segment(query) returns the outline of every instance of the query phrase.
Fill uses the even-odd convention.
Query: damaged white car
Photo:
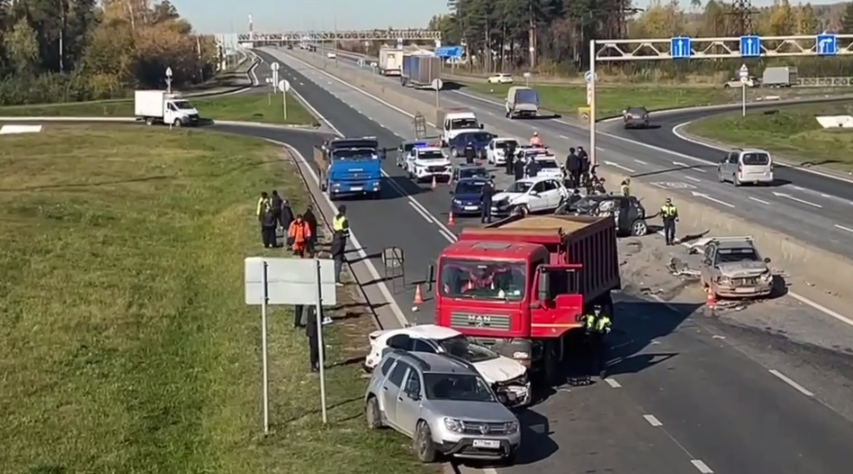
[[[364,369],[371,372],[381,360],[384,348],[392,348],[410,351],[447,354],[459,357],[471,363],[485,380],[490,383],[495,391],[506,395],[508,406],[517,407],[529,405],[532,401],[531,388],[526,367],[512,359],[499,355],[487,347],[473,343],[459,332],[453,329],[435,325],[418,325],[400,329],[374,331],[369,336],[371,348],[363,364]]]

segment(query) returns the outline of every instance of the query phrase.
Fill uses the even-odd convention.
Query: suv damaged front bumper
[[[518,444],[513,444],[507,439],[494,440],[499,443],[499,448],[483,448],[475,446],[475,441],[483,441],[478,438],[470,438],[466,437],[454,442],[445,441],[436,446],[441,453],[447,456],[466,459],[498,461],[513,457],[518,448]]]

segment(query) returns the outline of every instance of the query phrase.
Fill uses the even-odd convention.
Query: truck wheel
[[[146,125],[150,126],[154,125],[155,122],[153,118],[149,117],[150,118],[146,118],[145,121]]]
[[[174,123],[173,121],[173,126],[176,127],[182,127],[183,124],[181,120],[179,119],[175,119]]]

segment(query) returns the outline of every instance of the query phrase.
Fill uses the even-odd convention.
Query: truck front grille
[[[509,315],[489,314],[481,314],[471,313],[455,312],[451,314],[451,327],[456,328],[471,328],[500,331],[505,331],[511,329],[511,321]]]
[[[428,172],[438,173],[439,172],[444,172],[448,169],[447,168],[446,166],[430,166],[427,168]]]

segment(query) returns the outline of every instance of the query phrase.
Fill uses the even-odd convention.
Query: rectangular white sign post
[[[267,307],[271,305],[316,305],[316,318],[320,364],[320,392],[322,417],[323,423],[327,423],[327,414],[324,373],[324,344],[322,334],[322,306],[336,306],[336,288],[334,276],[334,261],[330,259],[307,259],[250,257],[245,259],[245,300],[247,305],[261,306],[263,394],[263,425],[264,433],[269,433],[269,418],[267,316]]]

